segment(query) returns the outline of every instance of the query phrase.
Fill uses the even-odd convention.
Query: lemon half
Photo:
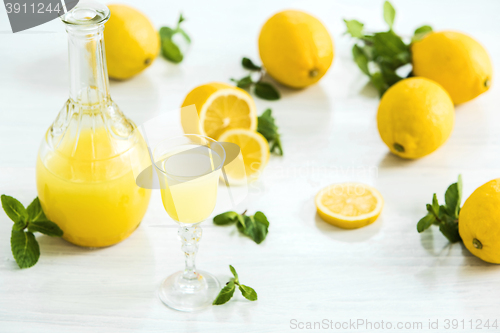
[[[348,229],[360,228],[373,223],[381,213],[384,203],[382,195],[374,188],[362,183],[342,183],[338,184],[333,184],[323,189],[316,195],[315,202],[318,214],[324,221],[341,228]]]
[[[188,112],[181,111],[181,122],[185,133],[192,134],[199,134],[217,139],[224,131],[235,128],[240,128],[255,131],[257,127],[257,116],[255,103],[250,95],[242,89],[223,83],[213,82],[196,87],[187,95],[181,107],[195,105],[198,117],[190,115]]]
[[[270,154],[267,140],[259,133],[252,130],[242,129],[237,128],[228,130],[222,133],[218,139],[219,142],[228,142],[236,144],[240,147],[241,153],[235,160],[224,167],[227,176],[230,184],[242,184],[256,180],[261,174],[268,162]]]

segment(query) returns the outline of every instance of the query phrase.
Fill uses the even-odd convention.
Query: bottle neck
[[[106,64],[103,29],[104,31],[104,24],[83,27],[67,25],[66,29],[68,33],[70,76],[70,97],[74,102],[86,105],[91,105],[100,104],[109,99],[109,84]]]

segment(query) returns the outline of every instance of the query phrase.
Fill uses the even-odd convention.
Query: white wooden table
[[[158,191],[154,193],[142,225],[129,239],[113,247],[97,250],[82,249],[59,239],[38,235],[42,255],[36,267],[20,271],[10,252],[10,220],[0,212],[0,332],[282,332],[298,330],[298,323],[330,320],[341,323],[363,319],[374,323],[391,322],[393,332],[398,322],[421,322],[426,332],[430,321],[439,321],[439,332],[444,332],[445,319],[465,320],[465,324],[500,320],[500,267],[477,260],[460,244],[450,245],[437,229],[418,235],[415,227],[434,191],[442,201],[445,189],[461,172],[466,196],[484,182],[500,176],[500,85],[495,83],[488,93],[456,109],[456,125],[450,140],[435,153],[418,161],[405,161],[390,154],[378,136],[375,117],[379,98],[350,58],[350,39],[344,35],[343,18],[357,18],[374,30],[383,28],[382,1],[157,1],[126,1],[145,12],[157,26],[174,23],[181,9],[188,20],[184,23],[194,42],[185,62],[177,66],[158,58],[148,70],[130,81],[110,83],[112,96],[125,113],[138,124],[158,113],[171,112],[173,116],[188,91],[197,85],[245,75],[239,64],[242,56],[258,59],[257,36],[261,25],[274,12],[287,8],[303,9],[321,18],[335,39],[336,53],[333,66],[319,84],[297,92],[281,87],[283,98],[275,103],[256,99],[259,112],[271,106],[282,134],[285,157],[272,157],[259,187],[253,190],[245,206],[251,212],[263,210],[271,222],[268,238],[260,246],[239,235],[233,228],[215,227],[210,221],[205,224],[197,265],[217,275],[224,284],[229,278],[228,263],[235,266],[243,283],[255,287],[260,300],[251,303],[238,295],[227,304],[195,313],[182,313],[165,308],[155,293],[161,280],[184,265],[175,226],[163,209]],[[34,166],[39,143],[68,95],[67,37],[61,22],[57,20],[25,32],[11,35],[6,13],[0,9],[0,193],[14,196],[27,205],[36,195]],[[467,32],[486,46],[497,69],[500,65],[500,1],[462,1],[393,1],[397,10],[396,31],[408,35],[419,25],[429,23],[436,29],[454,29]],[[323,222],[316,214],[313,199],[318,190],[332,182],[357,180],[377,186],[387,203],[379,220],[366,228],[351,231],[338,229]],[[370,329],[344,326],[343,332],[364,332]],[[172,123],[173,133],[180,130],[178,123]]]

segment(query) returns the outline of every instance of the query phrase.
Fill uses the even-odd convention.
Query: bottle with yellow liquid
[[[101,247],[116,244],[129,236],[139,225],[147,209],[151,194],[151,190],[138,187],[134,176],[150,163],[147,147],[135,124],[124,116],[109,96],[103,31],[110,14],[106,6],[90,1],[82,1],[72,10],[61,17],[68,31],[70,75],[70,97],[43,139],[39,152],[36,169],[38,195],[46,216],[59,225],[64,232],[64,238],[77,245],[89,247]]]

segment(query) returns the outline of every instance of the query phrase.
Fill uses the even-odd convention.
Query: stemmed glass
[[[206,272],[197,270],[195,266],[195,259],[202,230],[199,224],[209,217],[215,207],[220,173],[226,157],[226,153],[222,145],[213,139],[201,135],[187,134],[160,142],[153,149],[154,166],[157,172],[160,184],[163,204],[169,216],[179,224],[178,234],[185,254],[185,269],[169,276],[160,284],[159,296],[163,303],[174,309],[182,311],[192,311],[201,309],[211,304],[220,290],[219,282],[214,276]]]

